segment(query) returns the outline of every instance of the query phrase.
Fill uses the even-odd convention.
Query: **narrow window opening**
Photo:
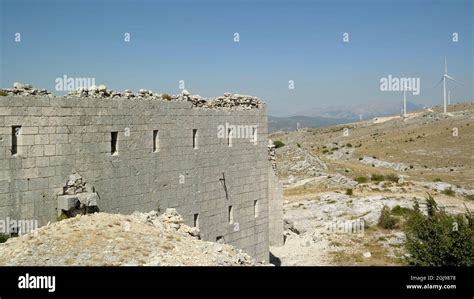
[[[227,142],[229,147],[232,147],[232,139],[233,135],[232,137],[233,132],[232,128],[228,128],[227,137]]]
[[[113,155],[118,153],[118,148],[117,144],[118,138],[118,132],[111,132],[111,154]]]
[[[197,149],[198,145],[198,136],[197,129],[193,129],[193,149]]]
[[[194,214],[194,227],[200,228],[199,227],[199,213],[195,213],[197,214]]]
[[[159,150],[159,132],[158,130],[154,130],[153,133],[153,152],[158,152]]]
[[[229,206],[228,209],[228,220],[229,224],[232,224],[234,221],[233,211],[233,207],[231,206]]]
[[[12,155],[16,155],[18,152],[18,137],[20,133],[21,127],[22,126],[12,126],[12,142],[11,153]]]

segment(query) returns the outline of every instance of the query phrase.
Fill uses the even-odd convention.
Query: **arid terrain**
[[[395,217],[400,217],[418,201],[424,210],[424,199],[428,193],[432,195],[440,207],[453,214],[474,211],[474,103],[464,103],[449,106],[449,114],[443,115],[439,106],[410,113],[405,117],[393,116],[331,127],[274,133],[270,137],[273,142],[280,141],[285,145],[276,150],[278,175],[284,186],[284,215],[286,240],[284,246],[271,248],[271,252],[282,265],[403,265],[406,253],[403,246],[404,234],[400,229],[383,229],[377,225],[383,205],[388,206]],[[357,232],[344,230],[344,225],[361,225]]]

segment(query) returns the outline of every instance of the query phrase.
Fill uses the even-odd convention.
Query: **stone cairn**
[[[140,89],[137,93],[133,93],[131,90],[127,89],[122,92],[115,91],[108,89],[104,84],[87,88],[81,88],[69,92],[65,97],[75,97],[101,99],[124,98],[132,100],[154,100],[177,101],[188,101],[192,103],[194,107],[213,109],[217,108],[222,109],[238,109],[242,110],[259,109],[263,107],[264,103],[257,97],[245,95],[226,93],[222,96],[211,98],[204,98],[198,95],[192,95],[186,90],[182,90],[180,95],[158,94],[146,89]],[[26,96],[35,95],[47,95],[53,97],[50,92],[45,89],[34,89],[31,84],[15,83],[13,89],[0,89],[0,95]]]

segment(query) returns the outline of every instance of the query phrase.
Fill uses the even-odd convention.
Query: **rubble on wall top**
[[[6,95],[22,96],[41,95],[51,95],[49,91],[45,89],[40,89],[32,88],[34,87],[30,84],[26,84],[15,82],[13,88],[7,89],[0,89],[0,93],[4,93]]]
[[[137,93],[133,93],[131,90],[127,89],[122,92],[114,91],[109,89],[104,85],[99,85],[88,88],[80,88],[70,92],[64,97],[75,97],[101,99],[126,98],[132,100],[152,100],[175,101],[188,101],[192,103],[194,107],[213,109],[239,109],[243,110],[258,109],[262,108],[264,103],[257,97],[247,95],[233,94],[227,92],[222,96],[211,98],[205,98],[198,95],[192,95],[186,90],[182,90],[180,95],[158,94],[146,89],[140,89]],[[22,96],[45,95],[45,96],[54,97],[50,92],[45,89],[39,89],[33,88],[31,84],[14,83],[14,87],[9,89],[0,89],[0,93],[5,95]]]

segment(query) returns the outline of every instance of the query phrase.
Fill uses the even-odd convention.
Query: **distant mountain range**
[[[311,108],[301,112],[294,116],[284,117],[269,116],[268,119],[269,132],[282,131],[289,131],[296,130],[298,123],[300,128],[311,128],[328,126],[359,121],[361,115],[363,120],[372,119],[376,117],[391,115],[399,115],[401,112],[401,107],[399,102],[394,103],[378,102],[374,102],[363,105],[357,105],[337,106],[317,108]],[[407,102],[407,112],[415,111],[423,108],[423,106],[409,102]]]
[[[299,128],[313,128],[329,126],[356,121],[353,119],[347,119],[331,118],[312,116],[300,116],[282,117],[268,116],[268,126],[269,132],[282,131],[292,131],[296,130],[299,122]]]

